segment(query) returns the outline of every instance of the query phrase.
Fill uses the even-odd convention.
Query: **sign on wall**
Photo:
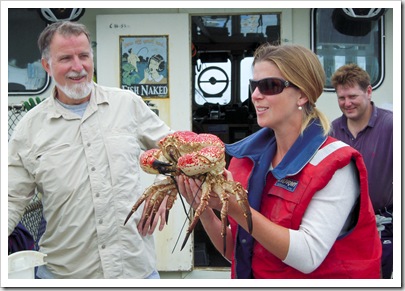
[[[120,85],[122,89],[130,90],[145,98],[165,98],[169,97],[168,78],[168,36],[120,36]]]

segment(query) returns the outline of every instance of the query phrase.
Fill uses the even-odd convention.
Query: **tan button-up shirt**
[[[9,142],[9,155],[8,166],[9,178],[8,197],[9,203],[8,212],[9,218],[8,231],[9,235],[20,220],[25,208],[33,196],[36,187],[43,196],[43,214],[48,226],[40,241],[40,251],[46,254],[47,268],[55,278],[145,278],[156,268],[156,262],[153,236],[142,237],[137,231],[136,223],[140,218],[143,209],[138,210],[124,227],[124,221],[133,204],[141,194],[138,158],[141,150],[156,147],[156,142],[171,131],[147,106],[140,97],[131,92],[118,89],[101,87],[95,84],[88,106],[82,118],[62,106],[51,96],[27,113],[17,125]]]

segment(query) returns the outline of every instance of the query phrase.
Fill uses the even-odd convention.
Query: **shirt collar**
[[[319,121],[320,120],[315,120],[305,129],[303,134],[299,136],[290,149],[286,154],[282,160],[272,171],[275,178],[280,179],[290,176],[294,175],[300,172],[303,167],[309,162],[327,138],[323,133],[323,129]]]
[[[374,104],[374,102],[371,102],[372,107],[373,109],[372,108],[372,113],[370,117],[370,119],[368,123],[369,128],[370,127],[374,127],[375,124],[378,116],[378,109]]]
[[[323,129],[318,118],[311,123],[298,138],[279,164],[272,171],[273,175],[278,179],[297,174],[311,159],[319,148],[325,142],[327,137],[323,133]],[[270,156],[267,155],[266,159],[271,159],[265,163],[269,165],[274,155],[274,149],[276,142],[273,131],[268,128],[264,128],[240,141],[233,144],[226,145],[226,150],[228,154],[238,158],[247,157],[257,162],[264,156],[266,156],[266,152],[272,149],[273,154]]]
[[[71,114],[71,112],[60,105],[56,100],[56,96],[57,90],[55,85],[52,91],[50,98],[49,96],[50,101],[50,105],[51,109],[48,116],[50,118],[58,118],[62,116],[67,119],[76,119],[79,117],[75,114]],[[106,95],[102,93],[99,85],[93,82],[93,88],[91,93],[91,97],[90,97],[88,106],[90,107],[92,112],[96,111],[99,104],[104,103],[109,103]]]

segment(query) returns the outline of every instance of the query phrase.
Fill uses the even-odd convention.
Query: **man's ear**
[[[45,58],[42,58],[41,61],[41,63],[43,67],[48,74],[49,75],[51,76],[50,64],[49,63]]]
[[[372,88],[371,84],[370,86],[369,84],[366,90],[367,95],[368,95],[370,100],[371,100]]]

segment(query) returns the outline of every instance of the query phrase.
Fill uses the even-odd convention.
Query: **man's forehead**
[[[90,43],[87,37],[84,33],[78,34],[80,35],[70,34],[68,35],[57,33],[56,32],[51,41],[50,46],[53,47],[58,46],[56,47],[65,46],[70,46],[70,45],[75,47],[82,46],[88,46],[90,49]]]
[[[88,40],[88,38],[86,34],[82,32],[80,33],[63,33],[56,31],[52,39],[53,40],[59,38],[67,39],[74,38],[83,38]]]
[[[342,91],[357,90],[361,90],[361,89],[358,83],[352,82],[351,83],[341,84],[337,85],[337,89],[335,90],[339,91],[338,90]]]

